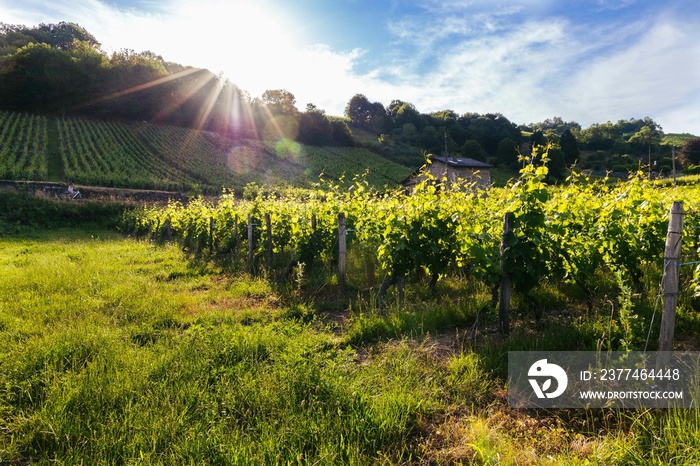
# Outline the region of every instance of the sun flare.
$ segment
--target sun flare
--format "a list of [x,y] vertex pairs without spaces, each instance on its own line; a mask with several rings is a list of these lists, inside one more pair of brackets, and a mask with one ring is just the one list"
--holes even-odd
[[227,2],[218,0],[201,2],[189,2],[183,5],[174,13],[182,22],[182,33],[170,37],[177,42],[178,49],[191,56],[178,59],[190,63],[195,63],[216,73],[221,72],[242,88],[256,95],[272,87],[280,87],[284,71],[293,68],[297,40],[294,36],[293,19],[285,16],[278,10],[266,7],[264,3],[244,1]]

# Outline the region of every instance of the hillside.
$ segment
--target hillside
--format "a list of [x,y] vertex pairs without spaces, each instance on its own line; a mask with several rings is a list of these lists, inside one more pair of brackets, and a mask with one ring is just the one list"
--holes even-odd
[[310,186],[322,174],[329,180],[339,180],[343,175],[347,178],[366,173],[369,184],[377,187],[394,186],[410,174],[413,169],[390,161],[364,148],[311,146],[287,140],[267,141],[227,138],[218,133],[142,122],[130,122],[80,117],[51,117],[15,112],[0,112],[0,178],[16,180],[51,180],[98,186],[156,189],[179,191],[201,190],[216,195],[223,187],[240,191],[248,183],[275,185]]

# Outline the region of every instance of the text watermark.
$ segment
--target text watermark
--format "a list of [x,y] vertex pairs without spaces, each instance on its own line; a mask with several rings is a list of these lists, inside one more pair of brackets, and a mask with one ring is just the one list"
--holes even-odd
[[700,352],[547,352],[508,352],[508,401],[510,406],[516,408],[666,408],[676,407],[691,408],[700,407]]

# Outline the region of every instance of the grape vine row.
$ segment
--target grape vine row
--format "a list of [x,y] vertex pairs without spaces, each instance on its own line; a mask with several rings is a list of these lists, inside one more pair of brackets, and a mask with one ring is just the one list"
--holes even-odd
[[0,178],[7,179],[44,180],[48,177],[47,152],[47,146],[48,142],[46,117],[14,112],[0,111]]
[[[168,219],[173,237],[193,252],[215,249],[220,254],[244,254],[247,242],[246,220],[249,213],[254,220],[255,254],[261,257],[264,253],[264,214],[269,213],[272,220],[272,240],[275,251],[289,250],[293,258],[308,261],[309,257],[332,258],[337,255],[337,216],[341,211],[347,216],[348,244],[366,259],[376,264],[385,276],[403,276],[423,269],[436,278],[452,273],[463,273],[494,288],[502,279],[500,246],[505,212],[513,212],[513,232],[505,237],[504,266],[516,291],[527,293],[537,284],[547,282],[568,282],[593,299],[602,274],[614,277],[614,286],[636,288],[658,282],[661,273],[668,212],[673,201],[682,200],[689,212],[700,212],[700,191],[697,187],[659,188],[639,177],[614,186],[605,180],[594,181],[575,174],[566,186],[552,187],[545,185],[546,167],[527,166],[518,181],[505,188],[495,188],[485,192],[472,189],[439,189],[439,183],[423,182],[411,196],[398,192],[382,194],[370,188],[366,181],[357,181],[349,190],[334,184],[325,190],[304,191],[303,195],[240,201],[225,195],[216,206],[197,200],[187,205],[173,203],[166,207],[150,207],[130,214],[123,225],[134,232],[162,237]],[[700,240],[700,215],[687,215],[683,244],[685,256],[697,257]],[[316,229],[311,228],[311,216],[316,218]]]

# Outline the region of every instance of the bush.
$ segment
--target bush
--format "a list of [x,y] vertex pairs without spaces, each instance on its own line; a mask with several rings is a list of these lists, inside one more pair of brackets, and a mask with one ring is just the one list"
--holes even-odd
[[134,209],[134,204],[124,202],[85,200],[77,201],[53,199],[9,190],[0,190],[0,225],[4,225],[4,228],[17,227],[58,228],[90,224],[108,228],[116,228],[120,221],[125,210]]

